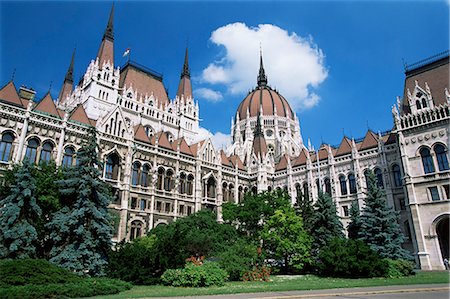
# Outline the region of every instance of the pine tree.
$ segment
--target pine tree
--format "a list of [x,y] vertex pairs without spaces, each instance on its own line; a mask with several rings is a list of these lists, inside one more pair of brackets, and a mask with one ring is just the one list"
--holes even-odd
[[313,228],[311,232],[314,240],[313,243],[313,251],[318,252],[323,246],[327,245],[332,239],[337,237],[342,238],[344,237],[342,224],[337,214],[336,206],[331,197],[327,194],[320,191],[319,192],[318,200],[314,203],[314,215],[312,221],[312,226]]
[[309,197],[308,193],[304,193],[300,191],[298,195],[297,194],[297,199],[295,204],[294,207],[296,211],[296,214],[302,217],[305,230],[310,233],[311,233],[312,229],[312,221],[314,214],[314,210],[312,202]]
[[361,218],[358,201],[354,200],[351,205],[350,212],[350,218],[351,220],[347,227],[348,237],[350,239],[358,239],[358,235],[361,229]]
[[361,227],[358,236],[383,258],[400,259],[410,259],[410,254],[400,246],[405,241],[398,222],[398,213],[392,208],[387,205],[384,192],[381,188],[377,186],[377,182],[373,172],[369,170],[368,177],[368,191],[361,217]]
[[32,170],[34,166],[26,159],[22,165],[15,168],[12,183],[9,187],[9,194],[0,200],[0,258],[32,258],[36,256],[36,249],[38,238],[38,234],[35,226],[41,215],[41,210],[36,201],[35,192],[35,181],[32,175]]
[[107,252],[111,245],[112,229],[107,208],[111,200],[111,196],[107,184],[100,180],[100,172],[101,164],[98,158],[95,128],[91,128],[85,145],[78,151],[77,158],[79,163],[73,170],[68,172],[65,179],[60,181],[63,208],[55,214],[48,226],[52,231],[51,236],[55,243],[50,253],[50,261],[62,267],[80,274],[91,276],[103,275],[107,264]]

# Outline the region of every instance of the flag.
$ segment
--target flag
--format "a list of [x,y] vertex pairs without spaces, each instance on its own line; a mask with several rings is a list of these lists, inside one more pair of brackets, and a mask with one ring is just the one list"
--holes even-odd
[[127,48],[123,54],[123,58],[124,57],[130,54],[130,48]]

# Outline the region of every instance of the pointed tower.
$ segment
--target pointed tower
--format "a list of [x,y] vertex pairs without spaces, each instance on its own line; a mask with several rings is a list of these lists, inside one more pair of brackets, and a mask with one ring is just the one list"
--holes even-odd
[[114,4],[113,2],[112,6],[107,26],[104,33],[97,57],[99,60],[99,64],[100,70],[102,67],[105,62],[110,61],[111,65],[114,65],[114,37],[113,28],[114,8]]
[[261,162],[266,155],[268,151],[267,148],[266,140],[265,140],[261,125],[260,115],[258,112],[257,119],[256,127],[255,129],[253,143],[253,151],[258,158],[259,158]]
[[73,87],[73,75],[74,65],[75,49],[74,49],[69,67],[65,76],[62,88],[61,89],[58,98],[58,102],[59,104],[63,104],[67,97],[72,93]]
[[264,66],[263,66],[262,49],[260,52],[260,66],[259,73],[257,79],[257,84],[259,87],[266,86],[268,82],[267,80],[267,76],[265,74]]
[[192,98],[192,88],[190,78],[190,74],[188,62],[188,48],[186,48],[185,55],[184,63],[180,78],[180,82],[178,87],[177,96],[181,99],[182,95],[185,98],[183,99]]

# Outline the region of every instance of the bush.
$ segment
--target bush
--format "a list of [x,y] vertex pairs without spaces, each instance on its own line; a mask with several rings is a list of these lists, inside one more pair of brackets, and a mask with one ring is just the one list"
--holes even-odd
[[362,277],[380,277],[384,275],[387,265],[370,247],[360,240],[353,240],[349,239],[335,238],[326,246],[321,249],[319,255],[319,259],[317,266],[320,275],[326,276],[337,277],[357,278]]
[[226,250],[222,252],[217,255],[219,259],[219,266],[227,272],[229,276],[229,280],[236,281],[241,280],[243,276],[246,272],[251,270],[256,261],[258,257],[258,251],[257,246],[246,241],[242,239],[230,246]]
[[206,287],[214,285],[218,286],[222,286],[226,280],[228,275],[225,270],[221,269],[216,263],[212,262],[206,262],[202,265],[196,265],[192,263],[188,263],[183,269],[167,269],[161,277],[161,280],[164,285],[168,285],[178,287]]
[[386,264],[386,269],[384,275],[386,277],[391,277],[389,278],[414,275],[415,264],[412,262],[404,260],[400,260],[384,259],[384,261]]
[[253,270],[245,272],[242,278],[243,281],[263,281],[268,282],[270,277],[271,269],[265,266],[259,267],[255,266]]
[[159,283],[159,276],[162,275],[156,262],[154,246],[155,239],[154,235],[149,237],[138,238],[129,243],[122,242],[117,245],[116,248],[109,253],[109,263],[107,272],[109,277],[116,278],[136,284],[144,284],[146,285]]
[[82,278],[64,269],[58,267],[44,260],[26,259],[20,260],[4,260],[0,261],[0,287],[28,285],[56,284],[61,283],[71,283],[80,282]]
[[51,298],[70,297],[68,298],[88,297],[92,296],[114,294],[130,289],[132,285],[129,283],[114,279],[100,278],[80,278],[79,282],[62,283],[56,284],[54,283],[42,285],[41,284],[35,285],[11,286],[13,287],[0,288],[0,298],[5,299],[13,298],[30,299]]

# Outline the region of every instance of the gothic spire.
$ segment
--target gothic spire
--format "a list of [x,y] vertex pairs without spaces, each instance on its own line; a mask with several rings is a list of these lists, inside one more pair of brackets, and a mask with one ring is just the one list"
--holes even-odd
[[188,60],[188,49],[186,46],[185,55],[184,63],[180,78],[183,78],[185,76],[190,77],[190,74]]
[[104,63],[109,62],[114,66],[114,34],[113,30],[114,8],[114,4],[113,2],[109,17],[109,18],[99,49],[97,56],[99,60],[99,68],[102,69]]
[[114,41],[113,25],[114,13],[114,2],[113,2],[107,26],[104,34],[103,39],[107,39],[111,41]]
[[190,78],[190,74],[188,62],[188,48],[186,48],[184,62],[180,78],[180,82],[178,88],[177,95],[180,99],[183,95],[185,99],[190,98],[188,97],[192,98],[192,88]]
[[69,67],[65,76],[64,82],[68,82],[73,83],[73,78],[74,64],[74,60],[76,49],[76,47],[73,51],[71,61]]
[[260,115],[260,114],[258,111],[257,118],[256,126],[255,128],[254,135],[255,139],[257,137],[264,137],[264,135],[262,131]]
[[63,103],[66,99],[72,93],[73,89],[73,76],[74,64],[74,60],[76,49],[74,49],[69,67],[65,76],[62,88],[61,89],[58,98],[59,103]]
[[257,82],[258,86],[266,86],[268,81],[267,80],[267,76],[266,78],[264,67],[263,65],[262,50],[260,50],[260,65],[259,74],[257,78]]

